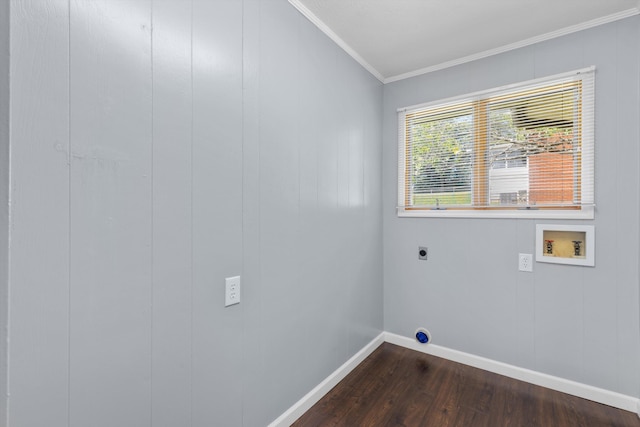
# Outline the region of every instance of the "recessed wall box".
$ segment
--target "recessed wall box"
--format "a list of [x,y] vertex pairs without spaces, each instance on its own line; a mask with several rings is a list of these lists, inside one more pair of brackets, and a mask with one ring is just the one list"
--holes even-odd
[[595,247],[594,226],[588,225],[560,225],[536,224],[536,261],[552,263],[585,266],[595,266]]

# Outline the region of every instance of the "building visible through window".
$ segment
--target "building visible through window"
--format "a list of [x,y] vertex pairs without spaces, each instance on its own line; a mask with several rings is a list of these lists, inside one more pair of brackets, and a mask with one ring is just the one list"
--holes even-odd
[[582,71],[566,76],[524,84],[449,101],[405,109],[399,112],[399,213],[410,211],[473,210],[581,210],[593,207],[593,70]]

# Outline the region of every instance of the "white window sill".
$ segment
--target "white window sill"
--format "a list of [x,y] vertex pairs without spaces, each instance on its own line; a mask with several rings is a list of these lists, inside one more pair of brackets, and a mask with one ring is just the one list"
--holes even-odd
[[437,218],[483,218],[506,219],[555,219],[578,220],[587,220],[594,219],[595,208],[592,206],[584,207],[580,210],[547,210],[549,209],[531,210],[522,209],[516,210],[457,210],[453,209],[431,210],[405,209],[401,207],[396,208],[398,217],[414,217]]

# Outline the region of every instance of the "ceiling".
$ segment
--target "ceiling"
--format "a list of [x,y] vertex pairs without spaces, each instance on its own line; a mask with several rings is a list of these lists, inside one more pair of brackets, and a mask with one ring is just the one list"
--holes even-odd
[[640,13],[640,0],[288,0],[301,12],[373,74],[385,83],[458,64],[627,17]]

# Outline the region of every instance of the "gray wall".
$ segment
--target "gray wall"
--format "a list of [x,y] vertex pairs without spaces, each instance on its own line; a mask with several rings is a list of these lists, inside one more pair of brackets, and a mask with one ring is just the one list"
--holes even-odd
[[[259,426],[274,419],[382,331],[381,140],[382,86],[284,0],[128,0],[124,1],[11,0],[12,245],[10,263],[9,426]],[[242,304],[224,309],[224,277],[242,274]]]
[[9,55],[9,6],[8,2],[1,2],[0,7],[0,426],[6,421],[7,393],[7,362],[8,292],[8,258],[9,244],[8,240],[9,222],[8,196],[9,192]]
[[[383,202],[384,236],[385,330],[410,337],[418,326],[428,327],[433,335],[433,342],[443,346],[634,396],[640,396],[639,245],[639,216],[640,16],[627,19],[422,76],[385,85],[383,120]],[[594,221],[580,222],[596,225],[596,268],[535,263],[533,273],[517,272],[517,253],[534,253],[535,223],[571,223],[567,221],[397,218],[395,211],[397,196],[397,108],[573,70],[592,65],[596,65],[596,216]],[[418,261],[416,253],[419,244],[429,248],[428,262]]]

